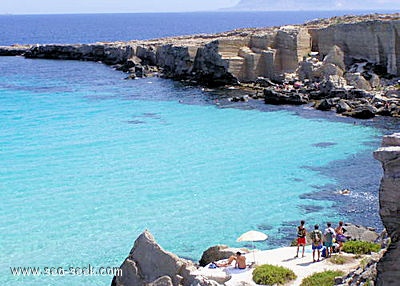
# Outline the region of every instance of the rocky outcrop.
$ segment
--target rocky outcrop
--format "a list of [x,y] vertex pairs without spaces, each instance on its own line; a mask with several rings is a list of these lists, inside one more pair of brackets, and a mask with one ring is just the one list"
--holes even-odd
[[383,250],[378,253],[374,254],[366,260],[364,265],[362,265],[355,270],[350,272],[350,273],[343,277],[339,277],[335,279],[335,285],[346,286],[358,286],[363,285],[367,286],[372,285],[373,281],[376,281],[377,275],[377,264],[380,259],[385,252],[385,250]]
[[157,48],[156,55],[156,65],[162,68],[165,76],[173,78],[178,78],[185,77],[192,72],[194,58],[190,56],[189,51],[189,47],[185,46],[175,46],[171,44],[169,45],[163,45]]
[[192,262],[178,257],[174,254],[163,250],[156,242],[150,232],[144,231],[136,240],[132,249],[129,255],[125,260],[120,267],[122,274],[121,276],[115,276],[112,282],[111,286],[143,286],[147,285],[158,286],[186,286],[219,285],[216,281],[210,281],[203,277],[197,277],[195,273],[197,269]]
[[220,42],[218,40],[209,43],[202,47],[198,49],[194,63],[193,70],[194,75],[195,79],[204,84],[210,83],[214,85],[233,84],[237,82],[237,78],[233,74],[229,72],[229,62],[226,58],[225,60],[222,55],[218,53],[219,47]]
[[396,133],[392,135],[384,136],[381,148],[374,152],[374,157],[382,163],[384,172],[379,191],[380,213],[383,223],[391,240],[388,250],[378,264],[377,269],[378,273],[377,280],[377,285],[399,285],[400,277],[400,219],[399,221],[400,213],[400,133]]
[[305,94],[300,93],[295,91],[296,92],[283,91],[279,92],[272,89],[264,89],[265,103],[278,105],[283,104],[288,104],[297,105],[306,104],[308,101],[308,96]]
[[248,253],[248,249],[243,249],[231,248],[225,245],[217,245],[211,247],[204,251],[200,260],[199,263],[200,266],[205,266],[210,263],[216,261],[227,259],[231,256],[236,254],[239,250],[242,253]]
[[355,240],[371,242],[375,242],[379,239],[379,235],[374,229],[358,225],[356,225],[349,223],[345,223],[344,225],[346,237],[350,240]]
[[30,49],[32,47],[29,45],[13,45],[11,46],[0,46],[0,56],[18,56],[23,55],[26,51]]
[[128,45],[115,43],[116,44],[89,44],[67,45],[36,45],[32,47],[24,53],[25,57],[30,58],[60,59],[69,60],[98,61],[100,61],[110,65],[123,63],[133,56],[133,51],[132,47]]

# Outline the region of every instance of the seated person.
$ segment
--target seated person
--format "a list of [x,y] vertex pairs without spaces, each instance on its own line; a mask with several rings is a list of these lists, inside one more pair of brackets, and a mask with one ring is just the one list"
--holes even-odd
[[228,261],[224,263],[214,263],[219,267],[223,267],[230,266],[233,261],[235,260],[235,268],[244,269],[246,268],[246,257],[240,254],[242,253],[237,251],[236,256],[233,255],[229,257]]

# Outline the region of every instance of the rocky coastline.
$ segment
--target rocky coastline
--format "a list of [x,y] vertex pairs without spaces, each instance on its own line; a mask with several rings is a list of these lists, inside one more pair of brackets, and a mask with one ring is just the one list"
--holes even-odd
[[[113,277],[111,286],[136,285],[171,286],[191,286],[212,285],[216,286],[223,285],[256,285],[251,277],[251,272],[254,268],[250,266],[246,275],[236,275],[235,271],[231,272],[227,269],[210,269],[209,264],[216,261],[227,259],[238,251],[249,258],[256,257],[246,248],[231,248],[225,245],[219,245],[213,246],[204,251],[199,263],[180,258],[176,255],[165,250],[157,243],[154,236],[146,229],[136,240],[128,256],[120,266],[122,275]],[[345,270],[346,275],[342,277],[337,277],[335,285],[370,285],[368,281],[375,281],[377,276],[377,263],[386,252],[387,240],[385,234],[378,235],[375,231],[365,227],[351,224],[345,224],[348,239],[382,243],[383,250],[372,255],[364,257],[365,265],[360,262],[354,261],[348,266],[344,265],[342,269]],[[268,259],[278,265],[288,263],[295,268],[298,263],[293,257],[296,247],[289,247],[272,250],[256,252],[258,259]],[[304,272],[301,276],[305,277],[319,268],[324,269],[335,269],[336,265],[330,264],[327,260],[322,264],[300,263],[301,267],[296,271]],[[303,278],[299,278],[294,285],[299,285]],[[309,268],[305,268],[306,264]]]
[[344,116],[367,119],[376,116],[400,117],[400,14],[375,14],[362,16],[347,16],[316,20],[300,25],[263,28],[241,29],[218,34],[185,36],[142,41],[61,45],[56,44],[40,45],[17,45],[0,48],[0,56],[10,56],[21,55],[27,58],[98,61],[127,73],[127,78],[133,79],[138,77],[159,76],[183,81],[189,84],[211,87],[229,87],[244,88],[248,94],[242,97],[230,99],[234,101],[263,100],[268,104],[307,104],[323,111],[334,111]]

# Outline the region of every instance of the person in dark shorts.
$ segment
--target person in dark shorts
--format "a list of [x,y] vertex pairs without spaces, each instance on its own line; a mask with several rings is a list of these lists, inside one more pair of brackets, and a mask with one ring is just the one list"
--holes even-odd
[[305,225],[305,221],[303,220],[301,220],[300,224],[297,228],[297,253],[295,257],[296,258],[298,257],[299,251],[300,246],[303,246],[302,251],[302,257],[305,257],[304,251],[305,253],[306,238],[307,232],[304,226]]
[[327,227],[324,231],[324,245],[326,248],[326,257],[330,257],[332,255],[333,251],[333,240],[336,236],[335,231],[331,226],[331,223],[329,222],[327,223]]
[[[311,237],[312,243],[313,262],[320,261],[320,257],[322,246],[322,238],[323,234],[322,233],[319,229],[319,225],[316,224],[314,227],[314,230],[310,233]],[[317,249],[318,255],[317,260],[315,260],[315,252]]]

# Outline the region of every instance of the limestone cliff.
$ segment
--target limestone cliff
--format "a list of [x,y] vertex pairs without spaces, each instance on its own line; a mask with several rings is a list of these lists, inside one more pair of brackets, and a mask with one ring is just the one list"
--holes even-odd
[[400,133],[394,133],[396,134],[384,137],[381,148],[374,152],[374,157],[381,162],[384,170],[384,174],[381,182],[380,191],[380,214],[384,225],[391,239],[391,243],[388,250],[378,264],[377,269],[378,270],[377,285],[399,285],[400,277],[400,192]]
[[330,25],[324,28],[309,29],[312,34],[314,50],[319,51],[321,55],[327,55],[330,49],[335,45],[341,48],[345,55],[345,59],[348,64],[354,59],[366,59],[367,61],[379,64],[383,66],[389,74],[400,75],[400,20],[384,21],[373,20],[371,21],[365,21],[357,23],[345,23],[341,24],[340,22],[336,25]]
[[[203,83],[218,84],[232,83],[236,81],[247,82],[253,82],[259,77],[263,77],[278,81],[283,79],[283,74],[295,72],[301,62],[311,51],[318,52],[321,59],[328,54],[332,47],[337,46],[343,51],[346,64],[350,65],[352,61],[362,59],[380,66],[388,73],[394,75],[400,75],[400,15],[395,13],[390,15],[372,15],[360,17],[353,16],[339,17],[311,22],[302,25],[252,29],[244,29],[211,35],[199,35],[120,43],[99,43],[87,45],[34,45],[24,53],[26,57],[39,58],[70,59],[101,61],[107,64],[121,64],[133,57],[140,59],[144,65],[156,66],[162,69],[165,76],[178,79],[193,78]],[[13,54],[22,50],[7,48],[0,48],[0,55]]]

